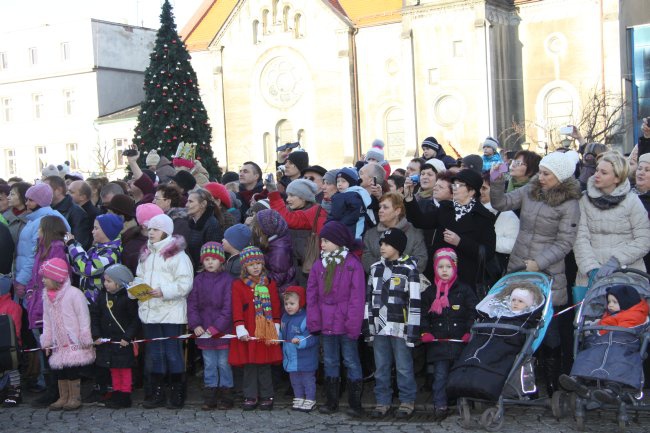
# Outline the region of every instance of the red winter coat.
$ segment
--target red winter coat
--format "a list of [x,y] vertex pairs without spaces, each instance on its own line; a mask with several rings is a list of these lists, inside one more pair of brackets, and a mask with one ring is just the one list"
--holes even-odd
[[[242,366],[248,364],[278,364],[282,362],[282,350],[280,345],[267,345],[262,341],[256,340],[244,342],[234,338],[230,347],[228,362],[233,366]],[[253,289],[240,279],[233,282],[232,287],[232,309],[233,323],[234,327],[241,325],[245,327],[251,337],[255,336],[255,311],[253,295]],[[271,300],[273,321],[278,325],[280,322],[281,310],[276,285],[272,279],[268,287]]]
[[17,338],[18,343],[21,344],[22,308],[15,302],[11,298],[11,293],[7,293],[7,294],[0,296],[0,315],[9,315],[13,321]]
[[[605,326],[613,326],[631,328],[641,325],[647,320],[649,309],[648,304],[646,300],[642,300],[638,303],[626,310],[622,310],[614,315],[610,315],[610,313],[606,312],[598,325]],[[604,335],[610,331],[601,330],[603,331],[599,331],[600,335]]]
[[[289,229],[298,230],[307,230],[311,231],[319,206],[315,205],[305,209],[292,210],[288,209],[280,193],[276,191],[268,194],[271,208],[277,211],[287,223]],[[316,224],[316,230],[318,234],[327,220],[327,211],[321,207]]]

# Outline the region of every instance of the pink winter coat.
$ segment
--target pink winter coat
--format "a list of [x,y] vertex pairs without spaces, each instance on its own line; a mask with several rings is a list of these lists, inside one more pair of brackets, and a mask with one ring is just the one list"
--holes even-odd
[[92,364],[95,360],[95,351],[91,331],[90,316],[86,298],[79,288],[71,286],[69,278],[59,289],[53,302],[49,298],[46,289],[43,293],[43,304],[44,308],[43,321],[43,333],[40,338],[42,348],[54,347],[49,358],[49,364],[52,369],[58,370],[68,367],[82,366]]

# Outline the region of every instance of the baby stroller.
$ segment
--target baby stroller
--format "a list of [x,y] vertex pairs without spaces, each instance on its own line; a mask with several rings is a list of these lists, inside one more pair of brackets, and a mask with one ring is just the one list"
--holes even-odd
[[[647,356],[646,351],[650,337],[650,322],[646,322],[638,326],[630,328],[602,325],[592,323],[602,317],[607,307],[607,290],[613,286],[624,285],[633,287],[642,299],[650,300],[650,275],[634,269],[620,269],[611,275],[596,281],[588,291],[577,313],[574,324],[574,356],[575,360],[571,375],[582,382],[588,381],[592,386],[581,385],[582,390],[570,393],[568,400],[565,393],[560,391],[564,396],[562,403],[554,401],[552,407],[554,415],[558,418],[564,414],[567,405],[573,409],[578,431],[584,431],[585,417],[588,411],[598,409],[617,411],[617,421],[620,430],[624,431],[629,420],[628,411],[649,411],[650,406],[642,402],[644,381],[643,372],[643,361]],[[618,396],[613,403],[604,403],[595,399],[593,394],[596,389],[606,389],[612,386],[616,387]],[[610,331],[603,335],[599,335],[599,331]]]
[[[447,388],[449,398],[457,398],[461,425],[465,428],[472,428],[470,401],[477,407],[489,405],[483,412],[479,421],[482,427],[489,431],[499,431],[504,424],[504,406],[509,404],[538,405],[548,405],[548,399],[535,399],[530,397],[537,393],[533,367],[534,362],[533,353],[541,344],[553,314],[551,298],[552,278],[546,274],[530,272],[517,272],[505,276],[495,283],[484,300],[477,305],[478,320],[471,328],[472,337],[451,370]],[[515,286],[526,286],[536,288],[539,297],[531,308],[517,313],[504,309],[502,298],[506,289]]]

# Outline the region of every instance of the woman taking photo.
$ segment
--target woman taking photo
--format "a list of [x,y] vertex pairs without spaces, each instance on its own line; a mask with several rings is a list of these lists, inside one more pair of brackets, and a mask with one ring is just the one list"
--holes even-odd
[[510,178],[507,187],[507,192],[511,192],[527,184],[533,176],[537,174],[539,170],[539,165],[541,158],[538,154],[530,151],[526,151],[522,150],[517,152],[513,160],[510,165],[509,170]]
[[650,222],[646,211],[638,195],[632,193],[628,176],[629,167],[627,161],[620,153],[614,151],[603,153],[597,165],[595,174],[588,180],[586,194],[580,199],[580,221],[577,240],[574,249],[579,272],[576,281],[576,285],[586,285],[591,275],[600,278],[610,274],[622,266],[646,271],[643,259],[650,247]]

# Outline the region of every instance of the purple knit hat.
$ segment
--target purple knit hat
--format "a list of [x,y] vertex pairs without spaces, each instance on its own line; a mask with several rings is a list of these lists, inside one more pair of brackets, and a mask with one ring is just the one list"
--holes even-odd
[[269,237],[276,235],[282,235],[287,232],[288,226],[286,222],[276,210],[271,209],[268,209],[257,212],[256,217],[258,223],[263,233]]
[[26,199],[30,199],[37,203],[41,207],[45,207],[50,206],[53,198],[53,193],[52,189],[49,184],[45,183],[41,183],[33,186],[28,189],[25,195]]
[[353,248],[355,240],[350,231],[342,222],[332,220],[326,223],[321,230],[320,237],[325,239],[341,247],[345,246],[349,249]]

